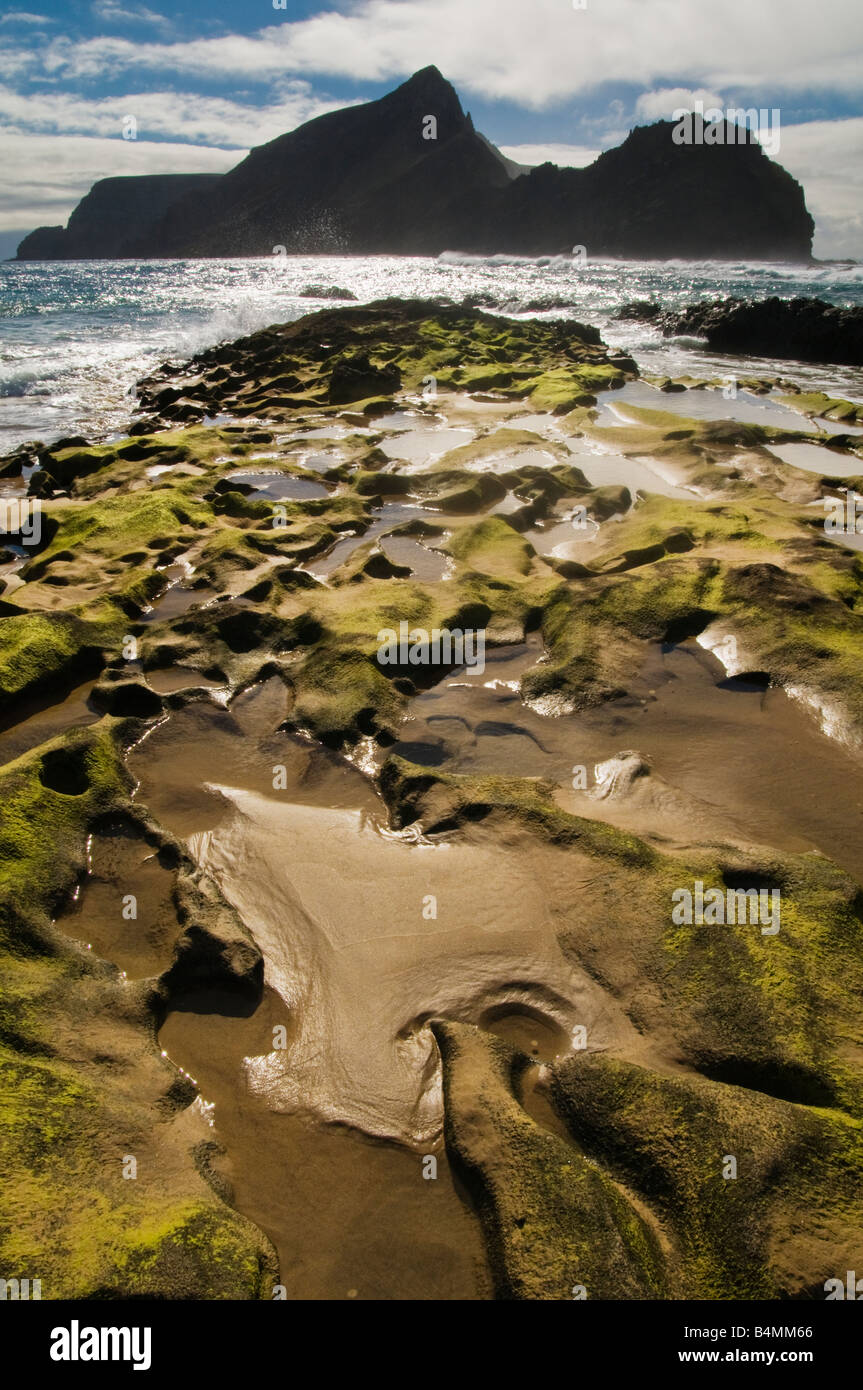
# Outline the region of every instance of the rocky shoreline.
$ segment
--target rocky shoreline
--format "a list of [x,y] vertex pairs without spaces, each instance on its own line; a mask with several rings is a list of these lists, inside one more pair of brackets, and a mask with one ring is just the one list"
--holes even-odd
[[[2,1128],[7,1266],[39,1266],[47,1297],[270,1298],[279,1284],[304,1297],[291,1263],[314,1250],[313,1221],[252,1174],[267,1163],[232,1115],[233,1096],[300,1170],[309,1145],[328,1155],[321,1210],[329,1180],[349,1222],[353,1164],[366,1197],[384,1180],[397,1194],[394,1243],[418,1297],[596,1298],[812,1298],[860,1249],[863,1077],[861,886],[853,834],[805,820],[805,796],[771,767],[763,815],[756,790],[737,799],[698,757],[732,760],[734,743],[708,723],[713,699],[768,701],[777,749],[863,798],[861,553],[825,537],[823,498],[863,489],[863,408],[772,379],[737,383],[758,423],[707,380],[642,381],[636,364],[578,321],[516,321],[431,301],[388,301],[322,311],[221,346],[143,380],[127,438],[25,445],[0,463],[3,487],[40,505],[40,544],[3,551],[0,607],[2,1052],[15,1085]],[[481,630],[494,671],[453,691],[446,670],[378,661],[380,630]],[[673,922],[672,890],[696,880],[709,888],[782,893],[781,932]],[[422,1292],[422,1163],[432,1154],[447,1174],[434,1276]],[[232,1068],[207,1073],[208,1030],[245,1019]],[[677,319],[731,343],[749,311],[733,305]],[[191,1077],[160,1039],[194,1015],[202,1070]],[[346,1296],[350,1265],[327,1250],[312,1296]],[[817,317],[852,363],[859,310]],[[388,1296],[383,1256],[367,1254],[365,1297]],[[704,660],[704,690],[667,667],[681,653]],[[771,304],[750,350],[784,337]],[[578,788],[572,774],[581,763],[606,767],[605,782]],[[662,740],[678,726],[692,742],[676,763]],[[342,1128],[362,1140],[349,1158],[331,1147]],[[122,916],[130,893],[141,917]]]
[[760,301],[747,301],[733,298],[691,305],[681,310],[664,311],[658,303],[637,302],[624,306],[618,313],[619,318],[657,323],[665,336],[691,336],[705,339],[709,347],[715,351],[785,360],[863,366],[863,309],[839,307],[814,298],[782,299],[771,297]]

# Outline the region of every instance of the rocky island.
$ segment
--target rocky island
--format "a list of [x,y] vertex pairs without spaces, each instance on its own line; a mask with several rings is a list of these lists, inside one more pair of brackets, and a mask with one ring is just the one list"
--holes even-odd
[[67,227],[41,227],[22,240],[17,252],[20,260],[267,256],[280,246],[287,254],[434,255],[451,250],[482,254],[567,255],[581,245],[590,257],[723,259],[809,261],[814,227],[800,185],[749,136],[742,142],[730,123],[728,140],[713,145],[676,143],[671,121],[635,128],[620,147],[607,151],[585,169],[558,168],[549,162],[528,171],[510,162],[474,126],[450,83],[431,65],[381,99],[323,115],[254,150],[227,174],[124,177],[100,180],[74,211]]

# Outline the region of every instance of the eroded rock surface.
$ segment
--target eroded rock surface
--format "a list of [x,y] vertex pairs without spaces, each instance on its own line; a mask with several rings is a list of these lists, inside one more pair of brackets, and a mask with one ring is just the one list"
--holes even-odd
[[[765,382],[767,422],[734,419],[707,383],[633,388],[638,369],[581,324],[514,322],[460,307],[389,301],[322,312],[213,350],[142,383],[138,431],[117,442],[32,443],[0,464],[10,488],[39,459],[28,485],[43,507],[40,543],[2,565],[0,740],[4,1067],[5,1269],[42,1269],[46,1296],[270,1297],[280,1277],[294,1297],[477,1297],[538,1298],[813,1297],[859,1247],[863,1037],[859,817],[863,812],[860,553],[824,530],[824,500],[861,483],[855,405]],[[673,916],[674,894],[699,884],[703,893],[780,896],[782,918],[721,923]],[[483,632],[484,664],[411,658],[410,633]],[[394,1232],[391,1260],[368,1215],[383,1185]],[[817,465],[797,468],[774,451],[805,443]],[[382,630],[395,632],[395,661],[380,660]],[[422,1176],[428,1158],[441,1164],[440,1187]]]

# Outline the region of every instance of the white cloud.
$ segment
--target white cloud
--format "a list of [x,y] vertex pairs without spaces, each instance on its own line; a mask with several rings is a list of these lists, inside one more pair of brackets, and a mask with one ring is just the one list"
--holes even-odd
[[723,4],[694,6],[692,0],[600,0],[579,11],[559,0],[426,0],[359,0],[348,13],[329,10],[305,19],[271,24],[252,36],[230,35],[171,43],[136,43],[106,36],[75,42],[63,38],[49,46],[45,63],[69,76],[96,76],[133,68],[266,79],[285,74],[324,74],[379,81],[399,78],[431,62],[465,90],[538,109],[605,82],[631,82],[648,87],[676,77],[690,85],[755,92],[766,87],[789,92],[826,88],[855,94],[859,93],[863,10],[858,0],[821,0],[816,17],[809,5],[789,5],[786,0],[723,0]]
[[7,179],[9,191],[0,208],[0,231],[65,223],[71,210],[97,180],[108,176],[157,173],[226,172],[242,157],[242,151],[167,143],[100,139],[72,136],[23,135],[4,132],[0,135],[0,161]]
[[319,100],[305,81],[296,81],[285,85],[279,100],[267,106],[248,106],[226,98],[168,91],[133,93],[92,100],[56,91],[22,94],[0,85],[0,119],[16,132],[57,133],[58,139],[73,134],[120,137],[127,115],[136,117],[139,140],[158,135],[193,143],[239,148],[265,142],[324,112],[340,107],[343,103]]
[[863,116],[839,121],[821,121],[781,127],[781,149],[777,158],[804,187],[808,207],[816,221],[815,255],[821,258],[863,258]]
[[91,7],[92,12],[101,20],[106,22],[133,23],[141,23],[160,26],[169,26],[170,22],[166,17],[150,10],[143,6],[136,6],[130,9],[125,7],[116,0],[93,0]]
[[18,23],[38,25],[45,25],[54,23],[54,20],[45,16],[38,15],[22,11],[20,12],[11,11],[0,17],[0,25]]
[[594,148],[557,143],[500,146],[501,152],[508,158],[519,164],[530,166],[536,166],[549,161],[561,167],[571,167],[582,168],[594,162],[602,151]]
[[726,109],[726,101],[715,92],[704,88],[694,90],[682,87],[676,87],[649,91],[640,95],[636,103],[635,114],[639,121],[649,122],[671,119],[676,110],[693,110],[699,100],[705,109],[715,108]]
[[0,48],[0,78],[14,77],[26,73],[27,69],[32,66],[32,55],[25,50],[9,48]]

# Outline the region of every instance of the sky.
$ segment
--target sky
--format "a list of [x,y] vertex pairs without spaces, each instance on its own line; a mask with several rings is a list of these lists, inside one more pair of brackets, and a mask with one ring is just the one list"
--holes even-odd
[[227,171],[251,148],[327,111],[380,96],[431,62],[455,85],[478,128],[518,163],[586,164],[622,140],[633,126],[664,118],[697,100],[722,109],[748,107],[780,112],[779,160],[803,185],[816,225],[815,255],[863,258],[863,0],[501,0],[213,0],[145,5],[128,0],[1,0],[0,16],[0,257],[12,255],[19,239],[37,225],[60,225],[97,178],[125,173]]

